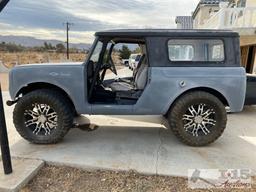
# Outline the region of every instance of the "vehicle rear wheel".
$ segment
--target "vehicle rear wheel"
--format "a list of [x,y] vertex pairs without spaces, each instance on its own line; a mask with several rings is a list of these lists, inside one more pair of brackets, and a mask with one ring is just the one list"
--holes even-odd
[[66,134],[72,126],[74,117],[72,109],[67,98],[58,92],[53,90],[42,89],[34,91],[23,96],[18,102],[15,107],[13,114],[13,119],[16,129],[22,137],[29,141],[33,143],[40,144],[51,144],[59,142]]
[[200,91],[195,91],[184,95],[176,101],[170,110],[168,116],[168,120],[170,127],[179,140],[188,145],[193,146],[202,146],[207,145],[213,142],[219,138],[222,134],[226,126],[227,120],[227,116],[226,112],[225,107],[219,99],[213,95],[206,92]]

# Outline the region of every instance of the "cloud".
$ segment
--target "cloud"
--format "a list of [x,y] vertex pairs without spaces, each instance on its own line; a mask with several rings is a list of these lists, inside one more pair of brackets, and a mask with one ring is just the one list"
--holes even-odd
[[[7,24],[0,23],[1,35],[9,35],[28,36],[35,37],[39,39],[46,39],[50,40],[51,39],[55,39],[65,41],[66,35],[64,30],[58,29],[52,29],[36,28],[32,30],[28,30],[26,29],[28,28],[19,26],[15,27],[11,25]],[[71,35],[71,39],[72,43],[91,43],[94,38],[94,35],[95,31],[72,31]]]
[[68,21],[72,22],[75,24],[72,28],[71,37],[73,34],[74,42],[82,41],[92,42],[94,31],[117,28],[143,28],[147,27],[154,28],[174,28],[175,26],[174,20],[176,15],[190,15],[198,2],[198,0],[123,0],[64,0],[46,0],[42,1],[28,0],[12,0],[1,14],[0,17],[0,30],[2,34],[10,34],[14,35],[21,34],[29,34],[39,38],[63,39],[65,36],[63,22]]

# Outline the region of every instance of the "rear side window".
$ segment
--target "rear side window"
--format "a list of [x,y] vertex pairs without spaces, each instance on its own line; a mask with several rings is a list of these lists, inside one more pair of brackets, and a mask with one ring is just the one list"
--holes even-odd
[[202,62],[220,62],[225,60],[224,45],[223,41],[222,40],[214,39],[173,39],[168,41],[168,47],[169,59],[172,61],[195,61]]

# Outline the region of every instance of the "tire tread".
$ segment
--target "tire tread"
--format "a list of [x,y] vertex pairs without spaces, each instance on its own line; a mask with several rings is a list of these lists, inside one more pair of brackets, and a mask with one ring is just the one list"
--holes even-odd
[[[73,111],[69,102],[67,98],[57,91],[55,90],[44,89],[40,89],[31,92],[25,95],[19,100],[14,109],[13,116],[13,121],[16,129],[21,136],[32,143],[39,144],[52,144],[57,143],[62,140],[62,139],[67,133],[72,126],[73,124]],[[58,134],[52,136],[45,140],[38,140],[33,137],[31,137],[27,134],[26,133],[22,124],[24,122],[20,122],[20,117],[22,108],[28,104],[31,100],[38,99],[38,98],[42,98],[53,103],[57,106],[58,106],[60,112],[59,116],[62,116],[63,121],[62,122],[62,126],[60,129],[58,126]]]
[[[215,141],[221,136],[224,131],[226,127],[227,120],[227,116],[225,108],[221,101],[218,98],[211,94],[203,91],[194,91],[186,94],[176,101],[171,108],[168,113],[168,121],[173,132],[176,137],[182,142],[190,146],[204,146],[214,142]],[[186,103],[197,98],[201,98],[208,99],[215,102],[217,105],[221,110],[221,115],[223,119],[223,123],[221,123],[221,127],[218,128],[218,134],[217,134],[207,142],[202,144],[199,143],[194,141],[191,136],[191,139],[186,138],[182,133],[177,125],[177,121],[179,121],[178,117],[180,112],[180,109],[184,107]]]

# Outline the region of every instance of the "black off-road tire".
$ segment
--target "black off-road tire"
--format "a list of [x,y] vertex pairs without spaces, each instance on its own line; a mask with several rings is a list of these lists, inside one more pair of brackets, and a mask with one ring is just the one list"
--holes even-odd
[[[223,132],[226,127],[227,119],[227,115],[224,104],[215,96],[209,93],[202,91],[194,91],[184,95],[175,102],[171,108],[168,113],[168,120],[170,127],[177,138],[184,143],[190,146],[204,146],[214,142],[216,140],[221,136]],[[205,104],[211,107],[215,112],[215,116],[216,124],[212,127],[211,132],[206,135],[193,136],[193,134],[185,130],[184,125],[183,115],[187,112],[189,107],[193,105],[197,105],[199,104]]]
[[[44,89],[39,89],[41,90],[36,90],[29,93],[23,96],[17,103],[14,110],[13,115],[13,119],[15,127],[18,132],[22,137],[30,142],[37,144],[53,144],[57,143],[62,140],[69,130],[73,126],[74,110],[70,104],[69,100],[65,96],[59,92],[54,90]],[[31,108],[34,103],[44,104],[48,105],[54,109],[58,116],[57,125],[56,129],[54,129],[50,135],[35,135],[31,129],[25,125],[25,119],[24,115],[26,110]]]

